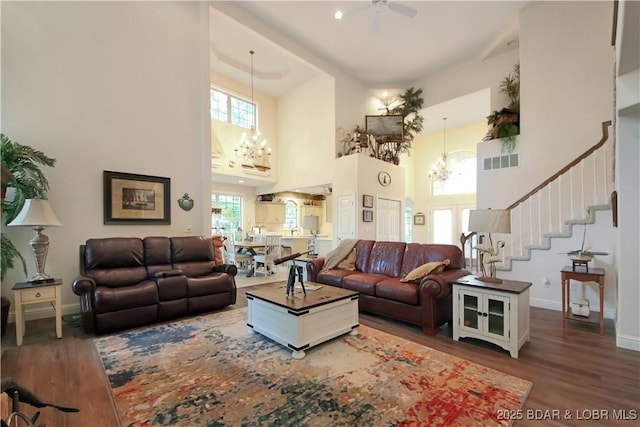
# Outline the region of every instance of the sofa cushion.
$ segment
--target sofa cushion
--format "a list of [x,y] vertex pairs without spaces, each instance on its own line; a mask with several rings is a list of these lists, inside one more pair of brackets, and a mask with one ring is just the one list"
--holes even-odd
[[335,269],[331,270],[319,272],[317,278],[318,282],[335,286],[342,287],[343,278],[352,274],[356,274],[359,272],[352,270],[342,270]]
[[147,273],[144,263],[144,253],[142,240],[138,238],[107,238],[103,239],[88,239],[83,249],[82,267],[85,275],[92,278],[98,286],[119,287],[134,285],[146,279]]
[[400,280],[402,282],[418,282],[428,275],[432,273],[437,273],[442,271],[451,263],[448,259],[446,260],[426,263],[420,266],[413,270]]
[[196,277],[208,275],[212,271],[215,266],[213,243],[210,238],[191,236],[187,237],[171,237],[171,251],[174,269],[181,270],[186,277]]
[[400,302],[413,305],[419,305],[419,293],[418,295],[419,284],[404,282],[396,278],[391,278],[377,283],[375,286],[375,291],[376,297]]
[[389,276],[378,274],[374,274],[355,272],[355,273],[344,277],[342,281],[342,286],[343,288],[359,292],[368,295],[375,296],[375,285],[379,282],[390,278]]
[[113,288],[102,286],[98,286],[94,294],[94,305],[96,313],[105,313],[157,304],[159,300],[157,287],[155,281],[143,281],[138,284],[126,287]]
[[170,241],[168,237],[145,237],[143,240],[145,262],[149,276],[152,276],[158,272],[172,270],[171,261]]
[[227,274],[223,273],[214,273],[208,276],[188,278],[187,283],[187,293],[189,298],[220,293],[227,293],[233,291],[234,287],[233,279]]
[[371,251],[367,268],[361,271],[368,273],[378,274],[390,277],[403,277],[400,271],[402,264],[403,257],[406,245],[404,242],[376,242],[371,249]]
[[402,263],[400,274],[394,277],[404,277],[417,267],[429,262],[443,261],[448,258],[451,262],[447,269],[459,269],[464,268],[464,265],[461,248],[453,245],[439,244],[429,244],[407,243]]

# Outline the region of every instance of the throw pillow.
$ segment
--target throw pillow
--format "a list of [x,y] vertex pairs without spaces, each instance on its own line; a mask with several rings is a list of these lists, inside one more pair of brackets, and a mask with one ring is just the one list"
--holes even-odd
[[224,240],[225,240],[224,236],[220,235],[212,236],[212,240],[214,248],[214,260],[216,265],[220,265],[224,264],[224,261],[222,252],[222,248],[224,245]]
[[410,282],[419,281],[426,276],[432,273],[437,273],[442,271],[450,264],[450,260],[447,259],[443,261],[433,262],[426,263],[416,268],[409,273],[404,278],[399,281],[403,282]]
[[338,264],[336,268],[338,269],[351,270],[355,270],[356,252],[355,248],[353,249],[352,249],[348,256]]

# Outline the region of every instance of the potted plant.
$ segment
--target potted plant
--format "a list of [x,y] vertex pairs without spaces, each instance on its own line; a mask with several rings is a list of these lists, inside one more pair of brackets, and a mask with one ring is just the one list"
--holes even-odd
[[380,159],[397,164],[399,163],[399,156],[404,153],[410,154],[411,149],[416,135],[422,131],[424,126],[424,117],[419,114],[424,102],[422,95],[422,89],[415,89],[411,87],[397,97],[386,101],[384,108],[387,115],[402,115],[404,119],[403,130],[404,137],[402,142],[392,143],[387,144],[378,154]]
[[[5,225],[11,222],[18,214],[22,208],[26,199],[37,198],[46,198],[49,187],[48,182],[40,166],[54,167],[56,160],[31,147],[11,141],[6,135],[0,133],[1,153],[2,162],[12,175],[6,184],[7,188],[13,189],[11,200],[2,200],[2,219]],[[24,258],[6,235],[1,233],[1,247],[0,278],[4,279],[7,270],[14,267],[16,259],[21,261],[25,276],[27,276],[26,264]]]
[[508,106],[498,111],[493,111],[491,115],[487,117],[489,128],[489,132],[486,139],[501,139],[503,152],[511,152],[515,148],[516,142],[516,135],[520,134],[519,127],[520,105],[520,67],[519,63],[514,66],[513,72],[504,78],[500,85],[500,93],[504,94],[508,101]]

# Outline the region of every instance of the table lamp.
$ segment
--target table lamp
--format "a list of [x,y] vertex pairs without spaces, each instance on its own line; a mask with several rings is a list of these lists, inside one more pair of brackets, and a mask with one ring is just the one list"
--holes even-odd
[[314,215],[305,215],[303,221],[303,229],[309,229],[310,233],[314,236],[313,249],[311,255],[317,255],[317,233],[319,225],[319,217]]
[[11,221],[7,226],[31,226],[36,232],[35,237],[29,241],[34,253],[37,271],[36,275],[27,281],[30,283],[45,283],[52,282],[56,280],[44,272],[49,244],[49,238],[41,232],[47,227],[56,226],[62,226],[49,205],[47,200],[39,199],[26,199],[22,209],[13,221]]
[[[510,211],[499,209],[479,209],[475,210],[471,210],[469,216],[469,231],[488,233],[489,244],[480,244],[472,248],[480,251],[480,264],[482,276],[477,277],[478,280],[494,283],[502,283],[501,279],[496,278],[496,272],[495,263],[501,260],[499,256],[500,248],[504,247],[504,241],[497,241],[494,249],[491,234],[492,233],[511,233],[510,216]],[[490,273],[488,276],[485,267],[485,262],[491,264]]]

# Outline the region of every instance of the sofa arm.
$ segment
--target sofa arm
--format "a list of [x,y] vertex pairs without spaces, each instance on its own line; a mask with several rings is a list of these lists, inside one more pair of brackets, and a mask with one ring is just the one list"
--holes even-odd
[[427,275],[420,283],[420,296],[424,295],[430,298],[439,299],[445,298],[451,295],[451,283],[461,277],[471,274],[469,271],[462,269],[451,269],[439,273]]
[[220,272],[228,274],[232,276],[236,276],[237,274],[237,266],[234,264],[220,264],[222,265],[217,265],[213,268],[212,272]]
[[308,276],[308,281],[317,282],[318,273],[321,271],[324,265],[324,258],[316,258],[307,261],[306,265],[306,269]]
[[96,289],[96,285],[95,281],[91,278],[86,276],[79,276],[74,279],[72,285],[72,289],[75,294],[81,296],[84,294],[89,294],[93,293]]

